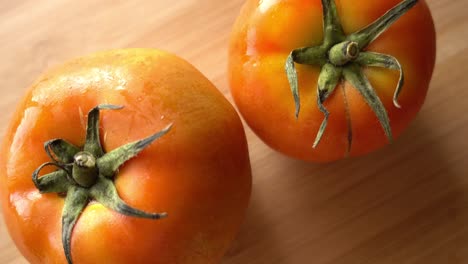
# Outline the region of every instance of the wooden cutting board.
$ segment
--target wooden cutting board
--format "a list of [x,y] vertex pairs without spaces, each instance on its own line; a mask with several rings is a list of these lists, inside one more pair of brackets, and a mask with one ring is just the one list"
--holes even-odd
[[[468,264],[468,85],[468,2],[464,0],[428,0],[435,20],[438,34],[438,48],[437,65],[427,100],[421,112],[404,135],[394,144],[369,156],[323,165],[315,165],[290,159],[269,149],[246,127],[254,176],[252,197],[246,220],[237,239],[224,259],[223,264],[300,264],[304,263],[325,264],[352,264],[357,263],[386,264]],[[104,49],[128,47],[155,47],[171,51],[190,61],[198,68],[232,101],[228,88],[226,73],[227,49],[229,31],[243,0],[136,0],[132,1],[112,0],[41,0],[0,0],[0,128],[2,134],[16,104],[28,85],[44,70],[73,57]],[[10,239],[2,218],[0,222],[0,264],[26,263]]]

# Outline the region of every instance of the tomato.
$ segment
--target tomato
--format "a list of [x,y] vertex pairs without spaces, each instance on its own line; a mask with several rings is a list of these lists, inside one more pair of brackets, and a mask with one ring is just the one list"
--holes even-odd
[[151,49],[129,49],[103,52],[71,61],[46,73],[32,85],[14,115],[3,142],[0,162],[1,202],[7,226],[14,241],[26,259],[32,263],[129,263],[218,263],[239,229],[245,213],[251,191],[251,171],[245,135],[240,119],[232,106],[207,78],[187,62],[171,54]]
[[329,162],[349,156],[363,155],[384,146],[400,135],[419,111],[425,99],[435,63],[435,30],[430,11],[425,1],[409,0],[364,1],[346,0],[333,1],[327,0],[248,0],[243,7],[232,31],[229,53],[229,81],[234,100],[243,117],[255,133],[272,148],[292,157],[315,162]]

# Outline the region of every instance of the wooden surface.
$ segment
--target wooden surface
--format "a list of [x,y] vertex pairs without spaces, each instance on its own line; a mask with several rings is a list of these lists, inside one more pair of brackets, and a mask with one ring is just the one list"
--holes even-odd
[[[468,44],[468,0],[429,0],[438,32],[438,48],[437,65],[426,104],[410,128],[395,144],[369,156],[325,165],[315,165],[293,160],[271,151],[246,127],[254,176],[253,195],[245,223],[237,239],[224,259],[223,264],[294,264],[311,263],[318,264],[359,263],[382,264],[457,264],[468,263],[468,136]],[[0,125],[2,135],[14,107],[28,86],[43,70],[73,57],[104,49],[127,47],[157,47],[173,52],[192,62],[232,101],[228,91],[226,72],[227,47],[229,31],[243,0],[142,0],[134,1],[112,0],[101,1],[45,0],[0,0]],[[26,263],[9,238],[2,219],[0,223],[0,264]]]

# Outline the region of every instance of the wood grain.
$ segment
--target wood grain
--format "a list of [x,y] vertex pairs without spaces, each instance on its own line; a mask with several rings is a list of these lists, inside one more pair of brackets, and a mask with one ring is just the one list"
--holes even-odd
[[[457,264],[468,263],[468,117],[465,113],[468,108],[468,76],[466,67],[468,63],[467,0],[429,0],[438,32],[438,49],[437,64],[427,101],[422,110],[407,132],[395,144],[369,156],[323,165],[310,164],[290,159],[270,150],[246,127],[254,176],[253,195],[246,220],[237,239],[224,259],[223,264],[295,264],[304,263],[327,264],[353,263],[392,264]],[[71,58],[104,49],[130,47],[155,47],[171,51],[190,61],[198,68],[232,101],[228,91],[226,72],[227,47],[229,31],[243,1],[195,0],[124,1],[120,0],[83,1],[61,0],[0,0],[0,89],[2,97],[0,104],[0,130],[2,134],[16,104],[28,85],[45,69]],[[2,218],[0,222],[0,264],[26,264],[8,235]]]

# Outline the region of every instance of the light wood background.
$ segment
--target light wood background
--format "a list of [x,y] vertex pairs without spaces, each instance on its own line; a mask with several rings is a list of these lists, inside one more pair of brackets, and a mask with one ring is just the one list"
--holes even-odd
[[[290,159],[270,150],[246,127],[254,176],[253,195],[245,223],[237,239],[224,259],[223,264],[295,264],[310,263],[319,264],[358,263],[381,264],[468,264],[468,141],[468,0],[429,0],[438,31],[438,48],[437,65],[426,104],[406,133],[394,144],[370,156],[323,165],[315,165]],[[232,101],[228,91],[226,72],[227,47],[229,31],[243,0],[136,0],[132,1],[116,0],[0,0],[0,131],[3,135],[13,108],[27,87],[43,70],[73,57],[104,49],[128,47],[156,47],[173,52],[192,62]],[[9,238],[2,219],[0,223],[0,264],[19,264],[26,263]]]

